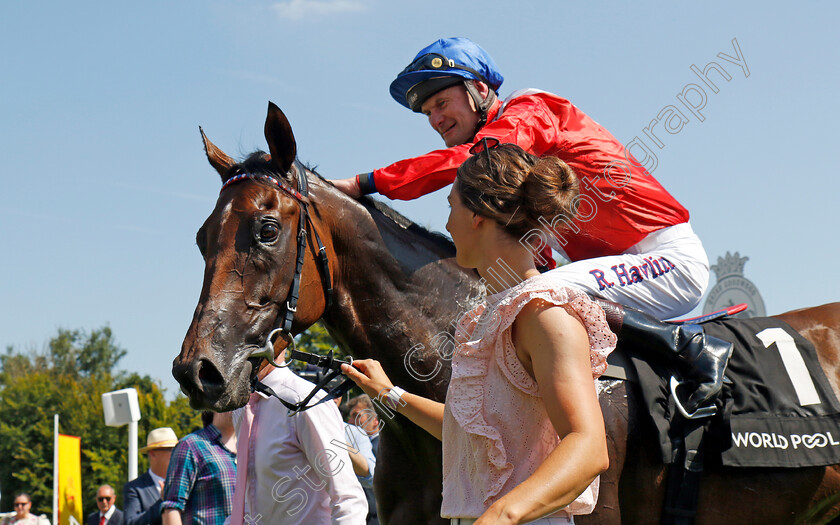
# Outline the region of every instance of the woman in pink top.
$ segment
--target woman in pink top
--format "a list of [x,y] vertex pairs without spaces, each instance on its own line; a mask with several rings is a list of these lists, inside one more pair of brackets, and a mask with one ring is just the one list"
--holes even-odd
[[441,515],[459,524],[573,523],[572,515],[591,513],[597,499],[599,474],[608,467],[605,430],[594,381],[606,368],[606,358],[617,340],[608,328],[603,311],[579,290],[565,286],[550,272],[541,275],[535,266],[532,252],[518,242],[522,235],[538,226],[541,215],[554,224],[558,211],[572,217],[579,185],[570,167],[555,157],[538,158],[513,145],[498,145],[482,141],[476,144],[482,148],[461,166],[449,196],[451,210],[447,226],[457,249],[457,263],[477,270],[491,291],[500,290],[462,317],[455,334],[459,344],[452,358],[452,376],[444,405],[406,392],[392,384],[376,360],[354,361],[358,369],[343,365],[344,372],[372,397],[378,397],[443,442],[443,498]]

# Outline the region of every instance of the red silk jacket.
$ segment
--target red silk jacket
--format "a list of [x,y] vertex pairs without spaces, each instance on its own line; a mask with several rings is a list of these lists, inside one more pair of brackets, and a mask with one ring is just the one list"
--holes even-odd
[[[580,199],[577,218],[570,226],[546,217],[545,230],[553,229],[567,256],[573,261],[601,256],[620,254],[654,231],[688,221],[690,215],[626,149],[614,136],[567,100],[552,94],[535,90],[524,90],[513,94],[503,103],[497,101],[488,113],[488,123],[476,134],[475,142],[484,137],[496,137],[503,143],[514,143],[537,156],[554,155],[570,165],[580,180]],[[428,153],[419,157],[403,160],[372,172],[372,182],[378,192],[392,199],[410,200],[437,190],[453,182],[459,165],[470,156],[469,151],[474,142]]]

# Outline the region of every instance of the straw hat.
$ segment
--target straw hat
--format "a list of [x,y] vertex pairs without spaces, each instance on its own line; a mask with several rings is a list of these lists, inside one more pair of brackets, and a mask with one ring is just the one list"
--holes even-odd
[[174,431],[168,427],[162,427],[150,431],[147,437],[147,445],[139,449],[139,452],[144,453],[151,449],[172,448],[178,443],[178,439]]

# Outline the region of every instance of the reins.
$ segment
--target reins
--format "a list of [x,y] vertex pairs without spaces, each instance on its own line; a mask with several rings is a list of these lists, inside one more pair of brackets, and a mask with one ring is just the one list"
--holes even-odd
[[[331,306],[333,298],[333,291],[326,249],[311,219],[308,207],[308,182],[304,166],[296,159],[293,167],[297,172],[298,190],[294,189],[284,181],[268,174],[260,173],[243,173],[230,177],[223,185],[220,192],[231,185],[246,179],[259,180],[270,183],[296,200],[300,208],[300,217],[297,238],[297,253],[294,276],[286,299],[284,312],[278,316],[275,326],[269,333],[264,345],[249,356],[264,358],[273,366],[280,368],[288,366],[279,364],[274,361],[274,342],[277,335],[286,335],[292,348],[288,352],[289,360],[300,360],[317,366],[327,373],[321,378],[311,392],[301,402],[291,403],[281,398],[269,387],[255,377],[251,385],[251,390],[267,397],[276,397],[290,412],[290,416],[341,396],[352,387],[352,380],[346,379],[342,384],[328,392],[322,399],[311,405],[307,405],[317,392],[341,374],[340,364],[352,364],[352,357],[349,362],[334,359],[332,349],[327,357],[297,350],[291,330],[299,298],[301,276],[305,260],[308,232],[310,228],[317,244],[317,259],[325,298],[325,311]],[[292,168],[289,169],[288,176],[292,176]]]

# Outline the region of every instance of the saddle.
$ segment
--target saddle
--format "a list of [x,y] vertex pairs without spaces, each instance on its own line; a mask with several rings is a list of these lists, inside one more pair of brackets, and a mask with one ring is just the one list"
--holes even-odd
[[669,363],[642,358],[644,353],[619,340],[617,350],[611,354],[606,375],[638,383],[649,417],[649,421],[659,443],[662,462],[670,465],[663,524],[690,524],[694,522],[701,473],[706,463],[735,467],[775,467],[792,468],[840,464],[840,405],[819,363],[813,345],[783,321],[771,318],[736,319],[729,316],[735,312],[731,309],[699,318],[683,320],[677,323],[700,324],[707,335],[731,342],[734,346],[725,374],[723,388],[711,411],[697,417],[688,417],[680,408],[675,389],[675,371]]

